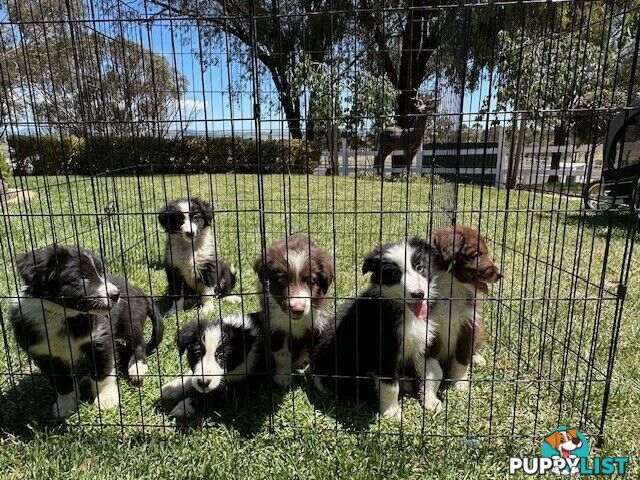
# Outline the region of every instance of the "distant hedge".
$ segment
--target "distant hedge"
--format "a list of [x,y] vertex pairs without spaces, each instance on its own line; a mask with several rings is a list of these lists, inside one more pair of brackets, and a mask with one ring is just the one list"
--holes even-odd
[[[103,137],[90,137],[85,139],[73,136],[68,137],[50,136],[15,136],[7,140],[14,153],[15,174],[94,174],[120,170],[129,167],[143,167],[150,172],[152,166],[155,173],[256,173],[259,167],[256,139],[222,137],[208,138],[196,136],[173,139],[150,137],[111,138]],[[264,173],[309,173],[320,164],[320,151],[318,144],[301,140],[285,140],[265,139],[260,142],[261,154],[260,171]]]

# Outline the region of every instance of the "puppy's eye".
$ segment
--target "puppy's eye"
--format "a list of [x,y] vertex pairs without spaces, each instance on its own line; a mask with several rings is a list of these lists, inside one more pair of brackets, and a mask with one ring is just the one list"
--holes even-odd
[[415,270],[419,273],[422,273],[424,269],[424,266],[422,264],[418,264],[415,266]]
[[194,219],[192,220],[199,220],[201,218],[201,214],[194,214],[192,218]]
[[288,282],[288,278],[286,277],[278,277],[276,280],[276,282],[280,285],[286,285]]
[[315,279],[313,278],[308,278],[306,281],[306,284],[307,282],[308,286],[312,286],[316,284],[317,283]]
[[474,258],[478,258],[482,256],[482,253],[480,252],[475,252],[474,257]]

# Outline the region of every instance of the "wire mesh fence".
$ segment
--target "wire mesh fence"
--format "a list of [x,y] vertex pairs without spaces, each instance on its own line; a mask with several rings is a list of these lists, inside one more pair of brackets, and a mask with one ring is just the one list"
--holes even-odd
[[[304,365],[288,365],[291,389],[271,381],[277,366],[273,336],[265,332],[266,363],[257,394],[247,375],[224,399],[194,394],[203,428],[221,423],[235,429],[312,429],[336,432],[355,429],[382,435],[529,441],[560,425],[578,426],[589,437],[602,441],[637,225],[638,131],[634,125],[619,138],[612,157],[603,157],[611,120],[619,111],[631,113],[640,93],[637,73],[639,8],[637,1],[467,4],[460,2],[329,2],[310,8],[303,2],[100,1],[10,0],[1,3],[0,107],[12,174],[1,210],[0,323],[3,335],[0,424],[11,432],[56,422],[56,374],[43,370],[16,336],[16,303],[25,280],[17,265],[21,255],[54,244],[81,247],[101,258],[106,274],[121,277],[149,296],[164,315],[165,338],[149,359],[143,386],[132,385],[127,370],[113,374],[119,402],[110,410],[83,402],[65,421],[68,426],[169,431],[181,425],[161,401],[161,386],[178,377],[196,382],[194,368],[173,340],[190,320],[202,323],[261,311],[268,326],[275,310],[265,308],[274,279],[258,278],[268,264],[267,248],[289,234],[308,236],[330,256],[334,275],[327,286],[325,310],[332,323],[343,305],[363,295],[372,280],[362,270],[366,255],[376,246],[416,235],[433,245],[434,233],[448,225],[469,226],[482,233],[503,276],[480,301],[488,340],[480,350],[485,364],[471,364],[466,389],[444,388],[438,394],[443,406],[435,413],[422,407],[414,391],[401,395],[402,419],[395,423],[374,415],[378,407],[344,406],[318,391],[313,379],[315,339]],[[213,307],[176,311],[167,272],[167,235],[157,216],[173,200],[199,198],[212,206],[208,229],[216,240],[212,256],[233,266],[240,305],[216,299]],[[594,186],[623,212],[589,210],[582,196]],[[603,174],[624,168],[632,189],[623,202],[615,202],[623,176]],[[452,293],[438,290],[434,302],[449,302]],[[45,295],[45,301],[64,305],[65,295]],[[445,384],[454,379],[443,363]],[[290,334],[297,327],[289,309]],[[200,253],[192,243],[192,265]],[[472,317],[481,306],[471,301]],[[415,379],[402,370],[401,379]]]

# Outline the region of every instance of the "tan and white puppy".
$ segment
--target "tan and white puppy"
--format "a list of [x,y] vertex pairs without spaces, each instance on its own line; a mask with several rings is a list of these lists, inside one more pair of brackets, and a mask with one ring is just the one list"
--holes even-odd
[[[465,389],[468,385],[468,367],[472,360],[477,364],[484,364],[484,359],[476,352],[484,343],[485,330],[482,315],[482,300],[488,291],[488,284],[497,282],[503,277],[500,269],[490,255],[485,237],[472,228],[458,225],[436,231],[431,241],[436,251],[436,263],[438,270],[435,281],[438,294],[438,300],[430,311],[429,320],[436,333],[433,343],[429,347],[429,357],[438,359],[443,367],[448,368],[448,375],[456,389]],[[431,398],[432,405],[436,408],[441,405],[436,396],[439,385],[432,384],[433,390],[427,393]]]

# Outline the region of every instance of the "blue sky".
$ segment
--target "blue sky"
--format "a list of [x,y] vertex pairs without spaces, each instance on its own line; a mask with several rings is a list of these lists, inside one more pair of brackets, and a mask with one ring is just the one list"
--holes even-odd
[[[185,127],[191,131],[204,133],[206,128],[209,134],[229,133],[232,119],[237,134],[242,130],[255,130],[252,108],[253,101],[250,83],[246,84],[246,90],[241,92],[230,92],[229,78],[238,79],[243,74],[249,79],[242,62],[227,58],[226,51],[217,51],[212,47],[202,47],[205,51],[203,57],[208,64],[202,73],[200,59],[197,53],[200,47],[198,28],[197,23],[192,21],[185,23],[164,18],[153,22],[126,22],[123,33],[128,37],[155,53],[160,54],[188,80],[187,90],[181,100],[181,120],[175,125]],[[283,113],[271,111],[263,105],[261,128],[263,134],[287,128]],[[478,90],[465,92],[463,109],[465,113],[476,112],[480,107],[482,97],[487,94],[488,86],[487,82],[483,82]],[[269,78],[262,80],[260,87],[263,100],[268,97],[277,105],[277,96]],[[104,22],[99,24],[98,28],[109,30],[109,34],[119,33],[122,23]],[[449,100],[451,111],[455,111],[457,100],[453,101]],[[473,121],[473,115],[465,116],[466,121]],[[230,101],[232,94],[234,99]]]

